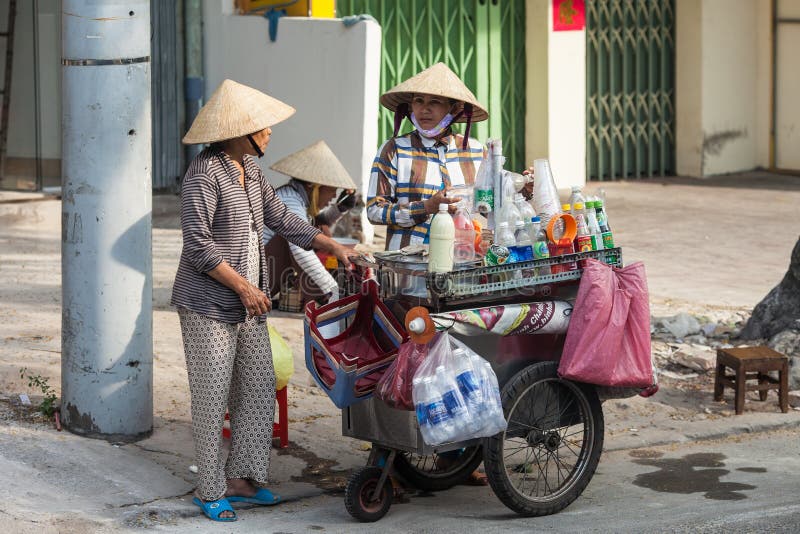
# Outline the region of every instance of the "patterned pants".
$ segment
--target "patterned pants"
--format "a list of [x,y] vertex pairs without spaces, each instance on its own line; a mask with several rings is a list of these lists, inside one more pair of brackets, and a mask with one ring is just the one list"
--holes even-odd
[[[217,500],[223,496],[227,488],[226,479],[235,478],[249,479],[258,486],[267,484],[273,428],[275,397],[275,377],[267,327],[255,318],[248,318],[244,323],[230,324],[219,322],[183,308],[178,310],[183,338],[191,398],[192,427],[198,473],[198,493],[203,500]],[[231,437],[231,451],[223,468],[222,447],[222,431],[226,406],[230,415]]]

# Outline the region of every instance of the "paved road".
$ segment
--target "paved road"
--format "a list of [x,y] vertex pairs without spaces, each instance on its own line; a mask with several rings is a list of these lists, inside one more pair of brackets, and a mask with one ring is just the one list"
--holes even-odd
[[[519,518],[502,506],[489,489],[463,486],[433,495],[412,497],[408,503],[393,505],[387,516],[377,524],[358,524],[351,520],[344,507],[341,495],[325,495],[286,503],[276,508],[242,510],[235,531],[240,532],[375,532],[379,527],[382,532],[480,532],[484,533],[548,531],[555,532],[800,532],[800,499],[797,494],[800,483],[800,430],[773,432],[716,441],[610,452],[604,455],[597,473],[583,495],[569,507],[557,515],[539,518]],[[181,513],[181,518],[168,525],[153,525],[157,531],[192,532],[211,527],[207,521]],[[145,515],[150,511],[142,510],[134,514]]]

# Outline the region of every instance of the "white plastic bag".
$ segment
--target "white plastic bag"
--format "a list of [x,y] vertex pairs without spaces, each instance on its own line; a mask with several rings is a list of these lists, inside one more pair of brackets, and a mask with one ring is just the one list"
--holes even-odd
[[459,342],[455,351],[450,344],[454,340],[446,332],[438,335],[431,343],[428,356],[419,367],[414,377],[412,393],[415,409],[423,439],[429,446],[493,435],[505,428],[496,377],[488,363]]

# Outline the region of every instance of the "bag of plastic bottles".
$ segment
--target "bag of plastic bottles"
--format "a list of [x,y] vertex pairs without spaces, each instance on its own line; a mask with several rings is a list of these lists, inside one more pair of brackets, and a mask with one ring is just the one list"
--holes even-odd
[[459,342],[454,349],[451,343],[452,339],[446,332],[437,336],[430,345],[428,356],[418,368],[413,380],[412,392],[415,409],[423,439],[428,445],[434,445],[492,435],[505,428],[496,377],[487,362]]
[[428,345],[415,343],[408,341],[400,346],[398,355],[394,361],[387,369],[376,385],[374,395],[393,408],[405,410],[414,410],[414,404],[412,398],[412,381],[419,366],[426,357],[429,349]]

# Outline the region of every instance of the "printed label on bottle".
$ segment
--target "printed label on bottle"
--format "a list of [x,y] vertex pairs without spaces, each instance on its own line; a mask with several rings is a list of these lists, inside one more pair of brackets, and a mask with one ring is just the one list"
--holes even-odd
[[480,391],[474,375],[471,371],[465,371],[456,377],[460,392],[465,399],[480,399]]
[[449,419],[449,415],[444,403],[440,400],[429,403],[427,407],[427,419],[430,424],[433,425],[439,424]]
[[418,422],[419,426],[421,427],[428,424],[428,413],[425,405],[421,403],[417,403],[415,409]]
[[533,246],[533,253],[535,259],[545,259],[549,258],[549,252],[548,243],[541,241],[536,241]]
[[454,390],[450,390],[445,393],[442,397],[447,412],[451,417],[455,417],[459,415],[465,411],[465,407],[456,394]]
[[578,252],[587,252],[592,251],[592,240],[591,236],[586,235],[582,235],[577,237],[576,242],[577,248],[576,246]]
[[612,232],[608,231],[609,232],[603,232],[602,235],[603,244],[606,249],[614,248],[614,244]]
[[478,212],[485,214],[493,211],[494,205],[494,191],[491,189],[477,189],[475,192],[475,206]]

